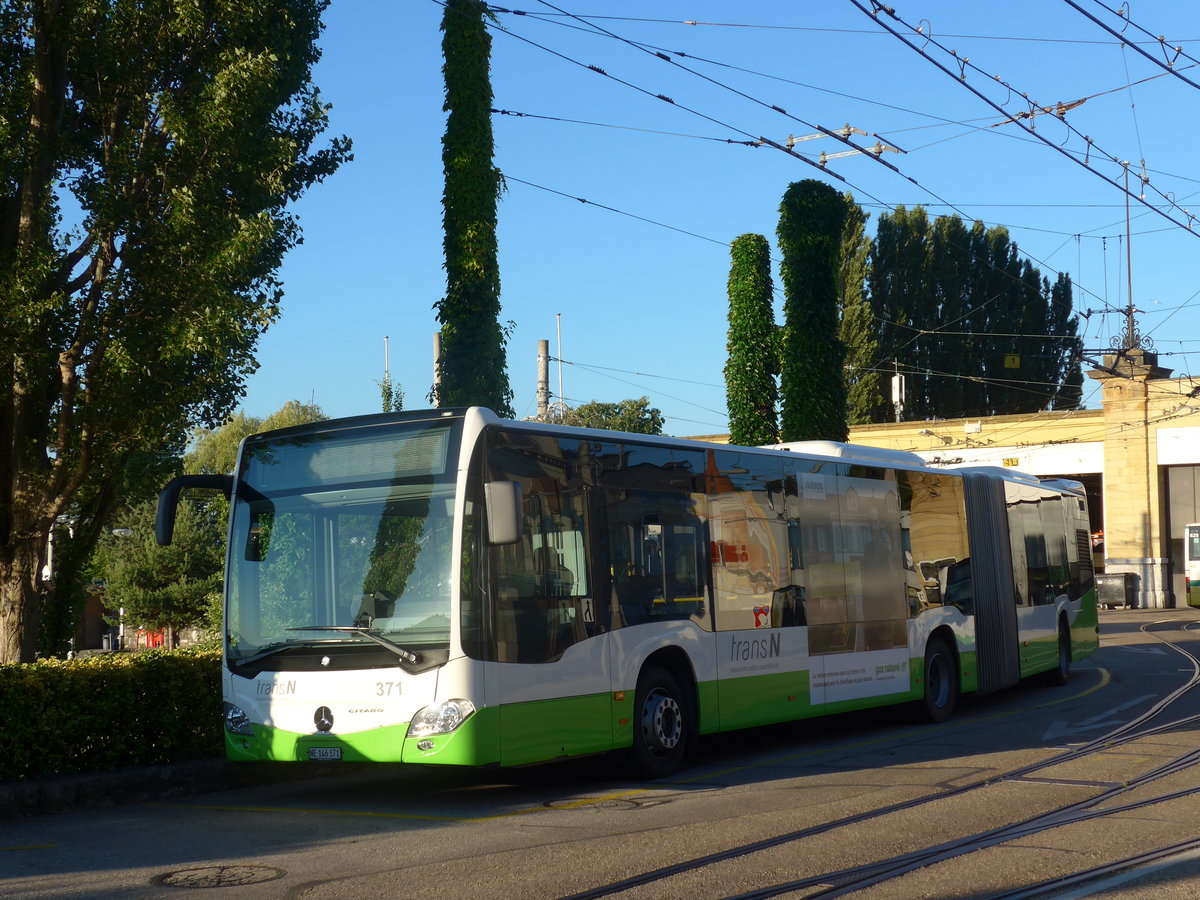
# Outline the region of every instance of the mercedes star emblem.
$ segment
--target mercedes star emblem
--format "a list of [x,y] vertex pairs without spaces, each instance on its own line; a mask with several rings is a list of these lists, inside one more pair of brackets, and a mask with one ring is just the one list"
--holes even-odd
[[326,733],[331,730],[333,723],[333,715],[331,710],[327,706],[322,706],[317,709],[314,715],[314,720],[316,727],[319,732]]

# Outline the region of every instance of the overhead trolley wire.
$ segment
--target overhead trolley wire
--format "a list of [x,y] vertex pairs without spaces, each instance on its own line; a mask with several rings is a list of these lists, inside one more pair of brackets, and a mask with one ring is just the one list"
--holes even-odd
[[[560,9],[547,0],[538,0],[544,5],[564,15],[585,23],[595,30],[642,52],[655,57],[711,84],[733,93],[751,102],[778,113],[790,119],[838,140],[857,151],[898,172],[896,168],[868,148],[861,147],[849,138],[818,124],[810,122],[789,112],[779,105],[769,103],[674,60],[667,53],[648,49],[638,43]],[[759,137],[765,144],[793,154],[791,148],[765,137]],[[846,179],[817,163],[800,156],[804,161],[842,181]],[[734,129],[744,134],[740,129]]]
[[[611,74],[601,67],[593,64],[585,63],[514,32],[495,22],[491,22],[486,25],[515,39],[535,47],[573,65],[589,70],[646,96],[663,102],[737,133],[760,141],[803,162],[840,181],[846,181],[841,175],[826,168],[820,164],[785,146],[762,136],[756,136],[742,129],[681,103],[662,93],[657,93]],[[438,5],[445,6],[444,0],[434,0]]]
[[[882,36],[876,30],[809,26],[689,20],[597,14],[578,14],[577,18],[652,24],[681,25],[692,27],[715,27],[719,28],[794,31],[840,34]],[[1064,38],[1050,38],[1014,35],[948,34],[944,37],[965,39],[1111,46],[1113,41]],[[489,11],[532,17],[557,15],[572,16],[576,14],[536,12],[489,5]],[[1182,43],[1190,43],[1197,39],[1187,39]],[[1156,43],[1148,40],[1142,43]]]
[[[1152,211],[1195,236],[1200,236],[1192,227],[1194,216],[1186,210],[1181,210],[1189,219],[1183,222],[1146,200],[1143,194],[1135,193],[1112,178],[1092,167],[1088,161],[1093,150],[1121,166],[1121,160],[1098,147],[1093,139],[1077,130],[1066,120],[1065,113],[1057,118],[1070,133],[1083,138],[1087,145],[1087,154],[1082,162],[1075,155],[1042,135],[1023,121],[1021,113],[1012,113],[967,81],[965,72],[970,69],[1025,99],[1031,110],[1040,109],[1039,105],[1017,90],[1009,83],[987,72],[936,39],[902,19],[894,9],[876,0],[869,0],[872,8],[868,9],[860,0],[849,0],[853,6],[901,42],[1001,114],[1010,117],[1011,121],[1046,145]],[[958,73],[927,53],[925,48],[932,45],[953,59],[959,69]],[[1140,176],[1143,188],[1148,187],[1161,197],[1171,208],[1180,208],[1174,200],[1151,183],[1146,175]],[[885,21],[884,17],[892,20],[919,37],[925,45],[919,48],[903,33]],[[1129,164],[1123,164],[1127,174]]]
[[[952,209],[965,219],[974,219],[962,210],[893,165],[882,159],[881,155],[860,147],[849,139],[818,125],[793,115],[778,105],[757,98],[671,59],[663,52],[650,50],[636,42],[596,25],[591,26],[596,32],[612,38],[671,64],[710,83],[776,112],[839,140],[884,166]],[[860,193],[883,205],[888,206],[874,195],[850,182],[845,178],[809,160],[804,160],[848,184]],[[538,0],[544,5],[564,15],[579,21],[585,21],[582,17],[559,9],[547,0]],[[1028,256],[1058,275],[1059,271],[1036,257]],[[764,138],[764,142],[779,149],[791,149]],[[1092,293],[1081,285],[1077,286],[1086,293]],[[744,134],[740,129],[734,129]]]
[[[1168,61],[1159,60],[1139,46],[1137,42],[1128,41],[1121,33],[1115,30],[1072,0],[1063,0],[1067,5],[1071,7],[1120,41],[1122,46],[1128,45],[1137,52],[1152,62],[1191,86],[1200,89],[1200,84],[1184,76],[1173,64],[1174,60]],[[1134,22],[1127,16],[1111,9],[1098,0],[1093,1],[1115,16],[1122,18],[1129,24],[1148,35],[1152,34]],[[1155,40],[1161,47],[1165,57],[1167,50],[1166,40],[1160,36]],[[1189,59],[1194,59],[1183,52],[1181,47],[1175,47],[1176,58],[1182,55]]]
[[525,180],[505,173],[505,179],[577,201],[582,204],[594,206],[611,212],[706,241],[727,247],[728,242],[703,235],[641,216],[623,211],[606,205]]
[[[889,169],[967,220],[973,221],[975,217],[970,216],[958,206],[947,201],[939,195],[876,154],[863,149],[843,136],[788,112],[780,106],[754,97],[673,60],[660,51],[653,51],[607,29],[587,23],[592,27],[594,33],[606,36],[667,62],[714,85],[730,91],[763,107],[780,113],[785,116],[837,139],[859,151]],[[684,110],[748,136],[749,132],[726,124],[701,112],[679,104],[651,91],[610,75],[602,69],[581,62],[497,25],[499,30],[571,63],[600,73],[645,95],[664,99]],[[868,197],[885,208],[894,209],[894,207],[825,166],[811,160],[778,142],[765,138],[758,138],[765,144],[785,152],[850,186],[859,194]],[[1059,270],[1026,251],[1027,256],[1054,274],[1060,274]],[[559,9],[545,0],[538,1],[577,21],[584,21],[581,17]],[[1073,278],[1073,284],[1084,293],[1101,300],[1099,296]]]
[[[948,202],[910,176],[902,172],[896,167],[879,158],[876,154],[864,150],[853,142],[820,126],[790,114],[780,106],[768,103],[729,86],[672,60],[663,53],[649,50],[632,41],[598,26],[591,25],[596,32],[613,38],[646,53],[661,59],[710,83],[731,91],[746,99],[777,112],[838,139],[859,151],[871,157],[966,218],[972,219],[955,205]],[[585,64],[566,55],[515,33],[494,23],[489,23],[490,27],[494,27],[510,36],[550,53],[559,58],[602,75],[648,96],[663,100],[693,114],[744,135],[751,136],[750,133],[723,122],[698,110],[677,103],[671,99],[614,76],[597,66]],[[777,142],[764,138],[759,138],[762,143],[788,153],[839,180],[850,184],[844,177],[808,159]],[[710,238],[639,216],[634,216],[614,208],[592,203],[619,214],[625,215],[715,243],[725,245],[725,242]],[[525,184],[565,196],[571,195],[518,179],[512,179]],[[868,192],[851,184],[860,194],[870,197],[881,205],[892,208]],[[1053,273],[1058,271],[1033,255],[1026,254]],[[1096,295],[1073,279],[1073,283],[1077,289],[1089,294]],[[564,15],[583,21],[577,16],[560,11]],[[583,198],[571,197],[580,202],[591,203]],[[980,306],[996,301],[998,295]],[[558,9],[546,1],[545,5],[554,9]],[[728,143],[742,143],[735,140]]]

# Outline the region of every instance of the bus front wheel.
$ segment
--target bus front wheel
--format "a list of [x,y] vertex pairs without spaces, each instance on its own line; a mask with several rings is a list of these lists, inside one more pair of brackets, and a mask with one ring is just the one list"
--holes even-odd
[[925,719],[933,723],[943,723],[951,717],[958,700],[959,688],[955,659],[945,640],[940,637],[934,637],[929,640],[926,649],[924,663],[924,682],[923,713]]
[[676,676],[667,669],[653,666],[645,669],[639,678],[635,696],[635,716],[631,763],[636,774],[648,778],[660,778],[670,774],[679,768],[687,751],[689,730],[689,706]]

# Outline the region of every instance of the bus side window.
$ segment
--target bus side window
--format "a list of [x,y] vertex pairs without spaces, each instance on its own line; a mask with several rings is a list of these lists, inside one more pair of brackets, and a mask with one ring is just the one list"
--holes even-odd
[[[612,575],[613,596],[620,609],[622,624],[631,625],[667,619],[704,618],[707,592],[707,544],[703,520],[691,512],[699,503],[692,495],[628,491],[607,491],[604,508],[609,538],[609,559]],[[658,508],[663,512],[646,512]]]

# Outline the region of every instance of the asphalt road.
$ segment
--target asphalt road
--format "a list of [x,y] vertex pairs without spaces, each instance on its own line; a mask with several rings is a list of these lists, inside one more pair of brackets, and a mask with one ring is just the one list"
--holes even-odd
[[[1200,897],[1200,686],[1200,663],[1200,611],[1124,610],[1103,613],[1101,650],[1074,669],[1067,687],[1026,686],[968,701],[955,718],[941,726],[918,725],[906,708],[823,719],[706,738],[686,771],[665,782],[631,782],[611,758],[508,771],[478,771],[357,767],[328,777],[299,779],[175,797],[158,796],[136,803],[0,821],[0,895],[6,899],[183,897],[199,889],[205,898],[562,898],[566,897],[681,898],[769,897],[980,898],[1028,896],[1158,898]],[[1085,885],[1071,880],[1081,872],[1093,872]]]

